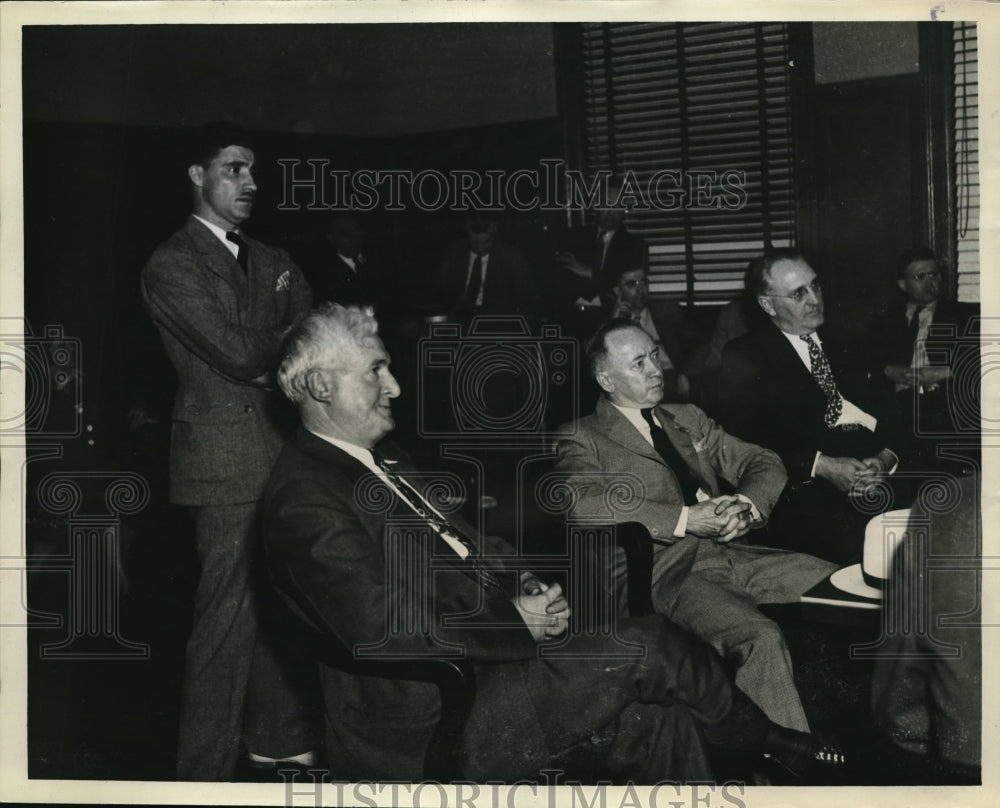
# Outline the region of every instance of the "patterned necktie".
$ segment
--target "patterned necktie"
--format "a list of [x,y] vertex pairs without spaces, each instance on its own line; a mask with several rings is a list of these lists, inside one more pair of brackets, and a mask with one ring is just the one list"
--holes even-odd
[[493,595],[506,595],[505,590],[500,580],[494,572],[484,564],[478,553],[476,546],[448,521],[443,518],[403,476],[395,472],[378,452],[371,451],[376,464],[395,488],[400,497],[439,535],[446,536],[464,546],[468,553],[466,559],[478,575],[481,586]]
[[244,239],[235,231],[228,231],[226,234],[226,239],[238,247],[236,259],[246,275],[248,271],[248,248]]
[[800,335],[801,339],[807,343],[809,354],[812,375],[827,399],[827,403],[824,418],[827,427],[832,429],[836,424],[843,410],[843,400],[838,390],[828,361],[824,353],[811,334]]
[[642,416],[649,426],[654,448],[675,475],[682,493],[683,498],[686,505],[694,505],[698,503],[697,494],[701,482],[697,479],[658,423],[652,418],[652,408],[645,408],[640,410]]

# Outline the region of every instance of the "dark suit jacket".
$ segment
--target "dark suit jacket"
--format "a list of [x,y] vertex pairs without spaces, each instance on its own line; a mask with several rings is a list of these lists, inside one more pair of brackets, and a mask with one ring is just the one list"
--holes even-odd
[[[510,589],[505,597],[484,593],[470,565],[427,529],[418,528],[403,539],[409,549],[399,558],[386,552],[389,518],[401,519],[412,526],[415,518],[366,467],[340,449],[300,428],[281,454],[268,485],[263,502],[263,530],[269,567],[278,590],[324,631],[332,634],[349,647],[378,644],[380,654],[404,656],[463,654],[477,666],[477,698],[464,738],[470,772],[485,764],[489,771],[521,776],[526,759],[535,771],[543,734],[523,679],[524,665],[537,656],[537,647],[510,599],[517,576],[502,572]],[[323,669],[327,716],[341,752],[350,756],[344,767],[350,776],[392,776],[420,779],[424,752],[439,711],[439,698],[434,684],[355,677]],[[451,513],[448,519],[486,554],[513,556],[514,550],[500,539],[480,539],[475,530]],[[401,458],[396,470],[406,475],[412,470],[396,448],[382,443],[378,451],[388,458]],[[398,565],[430,553],[437,571],[429,580],[426,568]],[[408,631],[387,632],[393,615],[404,615],[414,621]],[[484,726],[484,715],[506,715],[507,721]],[[420,475],[408,479],[420,488]],[[425,627],[415,618],[418,614],[428,621]],[[490,565],[500,571],[500,560]]]
[[162,337],[167,354],[177,370],[178,388],[174,404],[171,446],[171,500],[184,505],[234,504],[257,501],[281,445],[280,408],[288,406],[256,380],[275,369],[281,332],[310,307],[311,296],[302,274],[284,251],[269,247],[243,234],[250,252],[248,277],[225,246],[198,220],[190,216],[184,226],[156,249],[142,272],[142,288],[145,304]]
[[[913,346],[906,317],[906,301],[900,298],[882,312],[874,322],[865,345],[872,371],[881,374],[887,364],[909,366],[912,360]],[[933,329],[942,331],[949,326],[957,339],[965,336],[971,319],[979,312],[978,305],[945,300],[939,300],[935,308],[932,324]],[[929,358],[932,364],[943,364],[932,352]],[[929,342],[941,342],[936,340],[931,335]],[[954,354],[949,358],[954,361]]]
[[329,240],[320,237],[301,244],[293,254],[299,262],[312,289],[314,302],[332,301],[345,305],[378,305],[383,298],[383,285],[385,281],[380,262],[369,255],[367,250],[362,253],[365,262],[356,270],[343,260]]
[[[483,305],[478,313],[492,315],[521,315],[531,323],[537,322],[541,314],[541,303],[530,267],[523,255],[513,246],[498,240],[491,250],[487,264],[483,290]],[[463,239],[449,245],[439,271],[438,294],[447,311],[455,313],[459,308],[466,290],[470,253],[468,242]]]
[[559,250],[572,253],[581,262],[595,269],[595,274],[589,281],[568,272],[556,273],[555,283],[556,305],[560,308],[572,307],[575,300],[580,297],[588,300],[599,294],[608,302],[615,277],[623,271],[649,267],[649,247],[644,239],[629,232],[624,226],[615,231],[608,245],[602,269],[599,264],[601,249],[597,241],[598,229],[591,225],[586,227],[572,228],[561,235],[557,240]]
[[781,458],[793,483],[808,479],[818,450],[830,456],[865,458],[894,444],[894,426],[878,388],[869,383],[867,375],[844,347],[821,330],[820,337],[841,395],[879,420],[875,434],[865,430],[846,432],[827,429],[824,419],[826,399],[810,373],[780,330],[771,324],[729,342],[724,350],[719,393],[721,422],[730,433],[775,451]]

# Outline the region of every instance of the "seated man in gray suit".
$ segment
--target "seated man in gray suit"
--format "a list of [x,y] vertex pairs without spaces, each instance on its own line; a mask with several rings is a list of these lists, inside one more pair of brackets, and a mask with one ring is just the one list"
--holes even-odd
[[[592,751],[605,770],[640,783],[711,778],[703,744],[768,753],[798,773],[834,770],[844,757],[805,734],[777,726],[730,682],[715,652],[659,615],[623,619],[616,624],[618,638],[640,645],[645,653],[625,659],[611,635],[575,631],[567,601],[557,583],[549,585],[528,571],[504,540],[485,536],[450,511],[440,496],[440,480],[418,472],[386,437],[394,427],[392,402],[400,393],[371,310],[325,304],[290,331],[277,381],[299,410],[302,425],[276,463],[264,496],[263,529],[270,570],[279,593],[331,641],[353,649],[376,646],[388,659],[462,655],[476,670],[476,691],[457,755],[465,778],[490,780],[537,779],[567,751]],[[328,756],[340,777],[351,779],[421,779],[424,753],[440,714],[439,691],[430,683],[359,676],[323,667]]]
[[[730,436],[694,405],[663,405],[663,374],[652,337],[629,320],[617,319],[602,325],[587,347],[591,372],[604,393],[593,414],[560,428],[557,469],[567,473],[575,492],[574,517],[603,522],[639,522],[647,527],[654,542],[652,601],[656,609],[706,641],[736,666],[736,683],[778,724],[804,731],[809,726],[793,681],[789,652],[779,627],[760,613],[755,604],[791,602],[835,569],[834,565],[809,556],[734,541],[765,521],[787,480],[780,459],[772,452]],[[625,599],[624,551],[618,550],[613,574],[623,603]]]

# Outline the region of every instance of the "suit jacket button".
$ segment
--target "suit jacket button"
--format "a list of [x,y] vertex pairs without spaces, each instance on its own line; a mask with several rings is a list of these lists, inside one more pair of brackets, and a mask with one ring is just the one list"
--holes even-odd
[[655,528],[652,528],[650,532],[654,536],[659,534],[659,530]]
[[253,410],[253,406],[248,404],[244,408],[245,413],[251,413]]

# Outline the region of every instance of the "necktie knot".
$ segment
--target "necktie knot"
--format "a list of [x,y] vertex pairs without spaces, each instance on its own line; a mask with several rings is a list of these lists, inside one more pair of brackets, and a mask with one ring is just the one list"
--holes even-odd
[[641,408],[640,412],[650,429],[650,435],[654,448],[666,465],[673,473],[678,483],[683,500],[686,505],[693,505],[697,503],[697,492],[701,485],[700,480],[694,475],[689,467],[662,428],[653,418],[652,408]]
[[227,231],[225,235],[226,239],[237,246],[237,250],[236,259],[245,273],[248,268],[248,248],[246,242],[237,231]]

